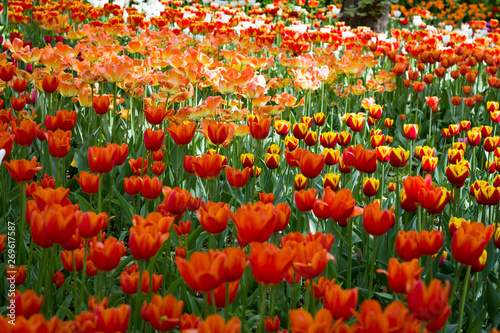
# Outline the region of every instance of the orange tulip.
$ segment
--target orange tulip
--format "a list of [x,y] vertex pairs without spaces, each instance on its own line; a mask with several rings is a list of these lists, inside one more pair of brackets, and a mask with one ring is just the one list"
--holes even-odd
[[452,253],[455,260],[464,265],[473,265],[481,256],[486,247],[494,233],[494,226],[492,225],[486,226],[479,222],[468,223],[463,221],[460,226],[454,234],[452,240]]
[[223,317],[217,314],[212,314],[205,318],[205,320],[198,325],[197,329],[199,333],[215,333],[213,332],[222,333],[239,333],[241,330],[241,324],[238,317],[234,317],[226,323]]
[[147,150],[150,151],[155,151],[160,150],[162,146],[164,141],[165,134],[163,130],[160,130],[154,131],[149,128],[145,131],[144,136],[144,144]]
[[27,147],[31,146],[41,124],[36,124],[35,122],[28,119],[22,119],[18,127],[17,122],[12,122],[12,134],[14,134],[14,140],[19,146]]
[[69,131],[73,129],[76,123],[77,117],[77,113],[74,111],[69,111],[64,109],[62,110],[58,110],[56,113],[57,122],[59,129],[66,131]]
[[15,72],[16,66],[12,63],[8,63],[4,66],[0,66],[0,79],[5,82],[8,82],[12,80],[15,74]]
[[115,165],[116,157],[116,151],[114,147],[110,146],[104,147],[100,147],[94,146],[88,148],[88,161],[89,167],[93,172],[101,174],[102,173],[107,173],[111,171]]
[[307,152],[301,156],[299,163],[300,163],[301,174],[310,179],[314,179],[322,172],[324,165],[324,158],[322,154],[314,154]]
[[170,295],[163,297],[159,295],[154,295],[148,305],[145,300],[141,309],[141,316],[143,320],[149,322],[154,329],[160,331],[170,331],[176,328],[180,322],[184,303],[182,300],[178,301],[174,296]]
[[109,110],[109,107],[111,103],[111,101],[108,95],[104,95],[100,96],[98,95],[94,95],[92,101],[92,105],[94,110],[98,115],[102,115],[106,114]]
[[297,191],[294,193],[295,203],[298,209],[302,212],[306,212],[306,213],[312,210],[316,199],[317,191],[316,189],[312,188],[307,191],[303,190]]
[[[146,105],[145,109],[143,109],[146,119],[147,122],[152,125],[160,125],[168,115],[169,111],[166,110],[165,106],[157,106],[157,107],[149,105]],[[172,130],[172,124],[174,124],[174,128],[173,129],[175,132],[179,128],[175,129],[175,126],[176,127],[174,123],[170,123],[170,127]],[[190,124],[194,124],[194,127],[196,127],[196,124],[192,123],[188,123]],[[183,125],[178,126],[182,128]],[[171,137],[174,139],[175,142],[174,136]],[[194,134],[194,128],[193,131],[193,136]],[[193,125],[189,125],[190,127]]]
[[135,176],[139,176],[144,175],[147,173],[148,165],[148,160],[143,158],[144,157],[141,157],[137,159],[129,159],[129,165],[131,169]]
[[385,274],[387,277],[389,286],[392,291],[398,294],[406,294],[406,287],[408,283],[412,280],[418,280],[424,268],[419,268],[418,258],[413,260],[401,263],[395,258],[392,258],[389,260],[388,271],[377,269],[377,272]]
[[21,293],[19,290],[15,290],[14,302],[15,312],[16,316],[22,317],[29,318],[34,315],[39,313],[41,308],[44,296],[43,295],[37,296],[35,291],[28,289]]
[[342,319],[345,321],[349,319],[352,315],[353,310],[355,310],[357,306],[358,300],[358,290],[357,288],[341,290],[343,289],[337,284],[330,284],[327,288],[325,292],[324,301],[324,305],[325,309],[329,310],[335,320]]
[[62,158],[66,156],[69,152],[71,145],[71,131],[56,130],[55,132],[49,131],[46,136],[47,136],[47,140],[49,148],[49,154],[56,158]]
[[178,187],[172,189],[168,187],[164,187],[162,190],[164,197],[164,203],[168,212],[173,215],[182,215],[187,210],[189,201],[191,197],[191,195],[189,191],[181,189]]
[[304,243],[298,243],[293,249],[295,253],[292,264],[295,271],[301,276],[306,279],[313,279],[320,275],[328,263],[329,260],[334,260],[334,258],[323,246],[320,242],[314,241]]
[[335,193],[332,189],[327,187],[323,192],[323,198],[316,200],[313,210],[317,217],[320,209],[325,209],[329,210],[330,218],[337,222],[342,226],[347,226],[347,219],[353,217],[363,214],[363,209],[355,206],[355,201],[352,196],[352,192],[347,189],[342,189]]
[[206,132],[208,138],[213,144],[218,146],[225,142],[229,134],[229,128],[230,126],[226,123],[220,123],[211,121],[208,125],[206,130],[207,134]]
[[230,186],[237,189],[241,188],[246,185],[247,181],[248,183],[250,168],[246,167],[241,171],[237,169],[233,169],[233,168],[229,166],[225,166],[226,176],[228,182]]
[[249,261],[253,276],[256,281],[267,286],[271,286],[276,285],[282,282],[290,267],[294,258],[293,257],[291,248],[286,247],[280,251],[274,244],[262,243],[255,242],[251,244]]
[[264,140],[268,136],[270,128],[271,123],[271,119],[267,119],[261,118],[260,120],[256,118],[256,119],[250,121],[249,123],[250,133],[254,139],[259,140]]
[[412,259],[419,258],[422,254],[420,247],[420,237],[419,233],[413,230],[407,231],[401,230],[396,237],[395,248],[398,256],[405,261],[411,261]]
[[394,208],[392,207],[388,210],[381,210],[379,203],[373,203],[366,206],[363,211],[363,226],[366,232],[374,236],[381,236],[385,234],[388,230],[394,226],[395,222]]
[[126,332],[128,329],[130,313],[130,309],[131,309],[129,305],[122,304],[117,308],[110,308],[106,309],[102,307],[97,307],[95,312],[96,320],[95,328],[97,331],[108,332]]
[[79,221],[78,230],[82,238],[89,239],[98,235],[99,231],[106,229],[108,224],[108,214],[105,212],[97,214],[93,212],[85,212],[79,217]]
[[125,251],[123,241],[119,242],[116,238],[110,237],[101,242],[97,241],[93,241],[89,257],[97,268],[101,271],[107,272],[115,269],[119,265],[121,257],[123,256]]
[[170,134],[172,138],[177,145],[182,146],[189,144],[192,140],[194,136],[196,128],[196,123],[190,122],[184,123],[180,125],[176,125],[175,123],[171,122],[169,128],[166,129]]
[[273,233],[276,226],[276,218],[275,207],[271,204],[264,204],[260,202],[253,204],[249,203],[245,206],[241,206],[236,212],[237,213],[230,212],[230,215],[238,231],[237,238],[238,244],[241,246],[245,246],[252,242],[266,242]]
[[359,312],[354,314],[357,320],[357,328],[365,332],[381,333],[388,332],[400,332],[407,328],[409,332],[419,331],[420,324],[414,324],[414,327],[407,327],[413,324],[409,323],[410,317],[408,311],[403,303],[398,301],[395,301],[388,305],[383,312],[380,303],[376,300],[369,300],[366,300],[361,304]]
[[121,143],[123,144],[119,145],[116,143],[110,143],[108,142],[106,146],[107,147],[112,146],[115,150],[115,161],[114,165],[117,166],[124,164],[127,158],[129,150],[128,145],[125,143]]
[[[139,279],[140,273],[139,273],[137,264],[132,264],[127,267],[124,272],[120,274],[120,289],[128,295],[132,295],[137,293],[138,289]],[[142,274],[141,287],[141,292],[148,294],[150,289],[150,282],[152,282],[151,289],[151,293],[155,293],[160,289],[163,278],[160,274],[153,274],[151,278],[149,271],[145,270]]]
[[443,231],[438,231],[434,229],[430,231],[424,230],[420,231],[419,243],[419,247],[423,255],[431,256],[436,254],[440,250],[443,245]]
[[209,180],[216,178],[220,173],[223,167],[223,159],[221,155],[217,154],[214,155],[206,154],[199,157],[197,157],[192,160],[193,171],[198,177]]
[[200,224],[204,230],[212,234],[217,235],[223,232],[226,228],[229,221],[229,211],[230,213],[229,205],[222,202],[216,203],[209,201],[208,203],[202,202],[201,205],[201,209],[197,210],[196,213],[199,220]]
[[48,74],[44,76],[42,80],[42,88],[44,92],[49,94],[53,93],[57,90],[59,82],[57,76],[53,76],[49,74]]
[[[133,176],[131,177],[125,177],[123,181],[124,185],[124,192],[131,196],[134,196],[140,193],[142,186],[142,178]],[[80,179],[81,177],[81,172],[80,174]],[[98,191],[94,192],[95,193]]]
[[34,157],[29,161],[24,159],[20,160],[11,160],[10,162],[4,161],[4,164],[12,177],[16,182],[20,183],[24,183],[32,180],[38,171],[42,170],[42,167],[36,162],[36,157]]
[[145,176],[142,178],[141,191],[141,195],[147,200],[154,200],[160,196],[162,189],[163,179],[161,180],[157,177],[150,178],[149,176]]
[[427,322],[430,322],[436,319],[445,311],[448,304],[448,298],[450,290],[450,284],[448,279],[443,287],[441,280],[433,279],[427,287],[423,281],[413,281],[407,285],[407,297],[406,301],[409,308],[413,315],[419,320]]
[[206,293],[213,290],[219,286],[222,282],[219,273],[224,263],[225,257],[217,254],[210,249],[208,253],[202,252],[196,252],[192,253],[188,261],[179,257],[176,258],[176,264],[182,277],[188,286],[195,291],[203,293]]

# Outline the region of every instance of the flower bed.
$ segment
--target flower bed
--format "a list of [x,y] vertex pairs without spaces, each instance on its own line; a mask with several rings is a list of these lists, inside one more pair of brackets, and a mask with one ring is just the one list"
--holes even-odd
[[498,74],[500,34],[495,7],[434,2],[415,7],[392,6],[388,32],[378,34],[365,27],[351,29],[338,20],[340,6],[315,2],[259,5],[254,2],[191,3],[152,1],[147,3],[53,2],[9,1],[1,14],[5,36],[0,64],[2,94],[0,116],[0,245],[2,293],[0,332],[150,332],[154,331],[247,332],[497,332],[500,325],[500,230],[499,226],[500,172]]

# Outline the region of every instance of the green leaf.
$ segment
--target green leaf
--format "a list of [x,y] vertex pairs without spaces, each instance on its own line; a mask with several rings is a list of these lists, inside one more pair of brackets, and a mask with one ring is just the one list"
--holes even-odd
[[115,195],[118,199],[119,203],[120,201],[121,208],[124,212],[125,213],[128,220],[129,221],[131,221],[133,217],[133,207],[125,200],[120,192],[114,186],[113,190],[115,194]]
[[486,307],[487,312],[490,317],[494,317],[498,312],[498,310],[500,306],[500,298],[493,285],[490,281],[491,280],[486,280],[486,289],[484,295],[484,299]]
[[77,199],[72,201],[76,201],[79,205],[81,210],[85,212],[93,211],[94,210],[91,204],[82,196],[76,192],[70,192],[70,196],[72,196],[76,198]]

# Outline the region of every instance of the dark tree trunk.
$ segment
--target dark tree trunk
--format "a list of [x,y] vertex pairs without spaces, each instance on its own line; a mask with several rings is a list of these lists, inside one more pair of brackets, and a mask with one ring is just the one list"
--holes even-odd
[[346,26],[354,28],[361,26],[370,27],[373,31],[380,32],[385,32],[388,24],[390,8],[390,4],[381,4],[383,1],[374,0],[373,3],[365,6],[359,4],[361,0],[344,0],[340,16],[340,20],[345,22]]

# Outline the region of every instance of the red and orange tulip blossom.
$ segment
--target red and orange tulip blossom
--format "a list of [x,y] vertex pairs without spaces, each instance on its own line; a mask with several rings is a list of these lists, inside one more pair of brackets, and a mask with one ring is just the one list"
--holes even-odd
[[334,258],[323,246],[319,241],[312,241],[310,242],[302,243],[298,243],[293,249],[295,253],[292,264],[295,271],[301,276],[306,279],[313,279],[321,274],[328,263],[329,260],[334,260]]
[[257,117],[253,120],[249,121],[248,125],[250,129],[250,133],[254,139],[259,140],[264,140],[269,134],[269,132],[271,124],[271,120],[270,118],[264,119],[266,118],[257,119]]
[[122,304],[117,308],[105,308],[98,306],[95,311],[96,321],[96,330],[104,332],[126,332],[128,329],[130,313],[131,309],[129,305]]
[[154,131],[149,128],[145,130],[144,137],[144,144],[147,150],[150,151],[155,151],[160,150],[162,146],[164,141],[165,134],[163,130],[160,130]]
[[161,233],[158,229],[156,224],[152,223],[141,223],[131,228],[130,227],[130,232],[129,245],[132,256],[137,260],[148,260],[154,256],[157,252],[161,246],[164,241],[170,236],[169,233]]
[[[146,119],[147,122],[152,125],[160,125],[168,115],[170,111],[167,111],[163,105],[157,107],[149,105],[146,105],[145,109],[143,109]],[[193,133],[194,136],[194,128],[196,127],[196,123],[189,123],[189,127],[190,127],[194,124]],[[176,125],[172,122],[170,127],[172,130],[172,124]],[[173,136],[172,137],[177,144],[177,142]],[[177,128],[177,132],[179,130],[178,126]]]
[[313,188],[310,188],[310,189],[306,191],[306,190],[295,191],[294,195],[295,203],[297,207],[298,210],[305,213],[309,212],[312,210],[316,200],[317,190]]
[[141,195],[147,200],[154,200],[159,197],[162,192],[162,188],[163,180],[162,178],[161,180],[157,177],[150,178],[149,176],[145,176],[142,178],[141,189]]
[[493,225],[485,226],[483,223],[477,222],[468,223],[463,221],[460,226],[453,235],[452,242],[452,249],[453,257],[460,263],[464,265],[473,265],[481,256],[486,246],[493,235],[495,229]]
[[324,158],[322,154],[314,154],[308,151],[302,155],[299,162],[300,164],[301,173],[306,177],[310,179],[316,178],[322,171],[325,163]]
[[240,320],[236,317],[231,318],[229,321],[225,322],[224,318],[217,314],[212,314],[205,318],[205,320],[198,325],[197,329],[199,333],[211,333],[215,332],[220,333],[241,333],[241,325]]
[[357,320],[357,323],[353,325],[352,329],[356,329],[365,332],[381,333],[386,332],[396,332],[403,331],[406,327],[411,332],[418,331],[421,325],[417,322],[415,328],[408,328],[410,316],[403,302],[395,301],[391,303],[382,311],[382,307],[378,301],[369,299],[364,301],[361,305],[358,313],[353,313]]
[[374,236],[381,236],[385,234],[388,230],[394,226],[395,222],[394,208],[392,207],[388,210],[381,210],[379,203],[373,203],[366,206],[363,211],[363,226],[366,232]]
[[145,300],[141,308],[141,316],[143,320],[149,322],[153,328],[159,331],[170,331],[176,328],[180,321],[184,304],[182,300],[178,301],[175,297],[170,294],[164,297],[155,294],[148,305]]
[[89,167],[93,172],[98,173],[107,173],[111,171],[115,165],[116,159],[116,151],[113,146],[101,147],[94,146],[88,148],[88,161]]
[[85,239],[89,239],[98,235],[99,231],[106,229],[108,224],[108,214],[105,212],[97,214],[93,212],[85,212],[78,217],[79,222],[78,225],[78,230],[81,237]]
[[20,160],[11,160],[10,162],[4,161],[5,166],[14,180],[19,183],[23,183],[31,181],[34,177],[36,173],[43,169],[37,162],[36,157],[34,157],[29,161],[24,159]]
[[275,208],[272,204],[264,204],[260,202],[254,203],[256,204],[247,203],[247,205],[239,207],[236,213],[230,212],[231,218],[237,229],[237,241],[240,246],[245,246],[253,242],[266,242],[271,236],[275,229],[277,216]]
[[426,175],[425,180],[421,177],[420,176],[408,177],[404,179],[403,183],[405,191],[406,196],[412,201],[418,203],[419,201],[419,192],[422,187],[424,187],[432,185],[432,179],[430,175]]
[[220,173],[223,167],[223,157],[218,154],[211,155],[209,154],[205,154],[200,157],[196,157],[191,161],[194,173],[199,177],[205,179],[210,180],[216,178]]
[[62,158],[66,156],[69,152],[71,145],[71,131],[63,131],[58,129],[55,132],[49,131],[46,135],[49,148],[49,154],[56,158]]
[[18,290],[15,291],[15,295],[13,298],[15,311],[17,316],[28,318],[40,312],[42,304],[44,297],[43,295],[38,296],[33,290],[28,289],[23,292],[21,292]]
[[443,231],[438,231],[434,229],[430,231],[424,230],[420,231],[419,247],[423,255],[431,256],[436,254],[440,250],[443,245]]
[[182,277],[188,286],[195,291],[203,293],[206,293],[211,291],[218,287],[222,282],[219,273],[224,264],[225,257],[209,249],[209,252],[195,252],[191,254],[189,261],[178,257],[176,257],[176,264]]
[[35,122],[28,119],[22,119],[18,126],[17,122],[12,122],[12,134],[14,134],[14,139],[15,143],[23,147],[30,147],[32,144],[41,125],[42,124],[36,124]]
[[225,166],[226,177],[228,182],[230,186],[237,189],[244,187],[248,181],[250,173],[250,168],[246,167],[242,170],[235,169],[229,166]]
[[422,281],[411,280],[407,285],[407,297],[406,302],[413,316],[422,321],[429,322],[436,320],[446,309],[448,306],[448,300],[450,289],[450,284],[448,279],[443,287],[441,280],[433,279],[428,286]]
[[119,242],[116,238],[110,237],[101,242],[97,241],[92,241],[91,251],[89,255],[89,259],[95,264],[96,268],[102,271],[106,272],[110,271],[114,269],[119,265],[121,257],[125,254],[125,250],[123,241]]
[[335,320],[341,319],[348,320],[352,315],[357,306],[358,300],[358,289],[356,288],[343,290],[338,284],[330,284],[325,291],[324,301],[324,305],[325,309],[329,310]]
[[111,103],[111,101],[108,95],[104,95],[100,96],[97,95],[93,97],[92,101],[92,105],[94,110],[98,115],[102,115],[106,114],[109,110],[109,107]]
[[258,283],[268,286],[273,286],[282,282],[290,267],[294,258],[292,248],[286,247],[280,251],[274,244],[252,242],[251,246],[249,260],[254,278]]
[[290,331],[293,333],[299,333],[316,332],[324,330],[327,332],[342,332],[346,333],[351,331],[349,327],[343,321],[339,321],[333,324],[333,317],[331,312],[325,309],[321,309],[316,312],[314,316],[304,309],[296,309],[290,311],[289,315],[290,321]]
[[440,214],[448,203],[450,199],[450,195],[446,188],[442,187],[436,187],[432,185],[427,186],[423,187],[419,190],[419,199],[418,201],[423,208],[427,210],[428,213],[433,214]]
[[75,176],[72,177],[77,180],[80,185],[83,192],[89,194],[94,194],[98,192],[99,180],[100,176],[99,174],[95,175],[91,173],[89,173],[85,171],[81,171],[78,178]]
[[329,186],[323,190],[323,198],[317,199],[314,204],[313,211],[315,215],[324,218],[323,216],[328,216],[338,223],[342,226],[347,226],[347,219],[363,214],[363,209],[359,207],[355,206],[355,201],[352,196],[352,192],[347,189],[340,189],[336,194]]
[[405,261],[410,261],[415,258],[419,259],[422,254],[420,247],[420,235],[417,231],[413,230],[409,230],[408,232],[401,230],[396,237],[395,248],[398,256]]
[[196,123],[192,122],[187,122],[180,125],[176,125],[175,123],[171,122],[169,128],[166,128],[170,134],[173,140],[177,145],[182,146],[189,144],[192,140],[194,136],[196,128]]
[[419,264],[418,259],[414,259],[410,261],[401,263],[395,258],[391,258],[389,261],[388,270],[376,269],[377,273],[384,273],[387,277],[389,286],[392,291],[398,294],[406,294],[406,286],[410,280],[418,280],[424,268],[419,268]]
[[[124,293],[128,295],[132,295],[136,294],[138,290],[140,274],[137,264],[132,264],[127,267],[124,272],[120,274],[120,288]],[[150,288],[150,284],[152,281],[151,290],[152,293],[156,293],[159,289],[163,280],[163,276],[158,274],[153,274],[151,277],[149,272],[146,270],[142,272],[141,288],[140,286],[140,291],[148,295]]]
[[217,235],[223,232],[226,228],[229,221],[229,216],[230,210],[228,204],[222,202],[216,203],[209,201],[208,203],[204,202],[201,203],[201,208],[195,212],[201,225],[203,229],[211,234]]

